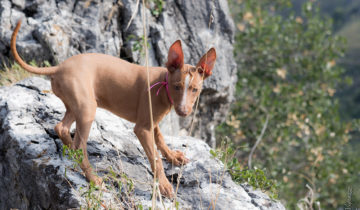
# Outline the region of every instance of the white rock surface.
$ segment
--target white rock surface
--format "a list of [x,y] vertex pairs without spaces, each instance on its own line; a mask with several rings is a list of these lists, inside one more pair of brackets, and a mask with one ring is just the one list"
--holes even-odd
[[[62,209],[77,208],[86,206],[86,201],[78,195],[88,186],[85,178],[80,172],[72,169],[73,162],[62,156],[62,144],[53,130],[54,126],[60,121],[64,113],[64,107],[61,101],[54,95],[48,92],[50,88],[49,81],[37,77],[33,77],[20,82],[13,86],[0,88],[0,209],[16,208],[21,209]],[[206,209],[210,206],[225,210],[232,209],[285,209],[280,203],[272,200],[265,194],[257,190],[255,191],[246,185],[235,184],[226,172],[223,177],[224,167],[220,161],[212,158],[209,152],[210,148],[204,141],[190,137],[182,137],[166,136],[166,141],[171,149],[177,149],[185,152],[191,162],[184,167],[177,195],[180,209]],[[123,173],[133,180],[135,188],[129,197],[124,189],[116,194],[104,191],[101,199],[103,204],[114,209],[118,209],[122,207],[126,209],[140,204],[146,209],[151,206],[151,192],[152,174],[148,161],[140,144],[133,132],[133,125],[104,110],[98,109],[95,122],[93,124],[88,142],[88,150],[90,162],[101,176],[105,176],[110,167],[118,173]],[[174,189],[180,171],[180,167],[173,167],[164,160],[165,170],[169,180],[175,180]],[[157,205],[160,209],[173,206],[170,200],[164,199],[164,204],[158,201]]]

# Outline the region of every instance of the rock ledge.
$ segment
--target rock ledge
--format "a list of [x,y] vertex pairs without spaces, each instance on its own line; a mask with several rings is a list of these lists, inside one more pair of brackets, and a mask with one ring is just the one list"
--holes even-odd
[[[71,168],[73,163],[62,156],[62,144],[52,128],[61,120],[65,110],[61,101],[50,92],[50,83],[45,79],[34,77],[22,81],[13,86],[0,88],[0,209],[16,208],[21,209],[62,209],[77,208],[86,206],[85,195],[80,197],[87,187],[87,183],[81,173]],[[151,192],[152,174],[147,159],[139,142],[133,133],[133,125],[104,110],[98,109],[95,122],[92,127],[88,143],[88,151],[90,161],[101,176],[105,176],[110,167],[116,172],[125,174],[129,179],[133,180],[134,188],[130,195],[123,186],[121,193],[112,193],[108,188],[103,191],[101,201],[107,208],[118,209],[135,207],[141,204],[145,208],[151,206]],[[191,161],[184,168],[177,195],[180,209],[200,209],[210,207],[220,209],[285,209],[280,203],[272,200],[265,194],[248,186],[235,184],[227,173],[223,174],[223,182],[219,182],[224,170],[223,164],[218,160],[211,158],[208,145],[201,140],[189,137],[183,137],[165,136],[166,140],[171,149],[182,150]],[[173,167],[164,161],[164,165],[167,176],[175,180],[181,170],[177,167]],[[163,198],[163,203],[158,202],[158,208],[167,208],[172,205],[171,201]],[[119,189],[115,188],[115,192]]]

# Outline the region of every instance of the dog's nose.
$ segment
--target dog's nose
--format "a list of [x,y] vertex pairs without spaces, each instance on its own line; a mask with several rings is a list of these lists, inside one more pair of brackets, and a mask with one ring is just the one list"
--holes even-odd
[[188,108],[186,106],[182,106],[181,108],[181,112],[183,112],[185,114],[189,113],[188,112]]
[[183,112],[180,111],[178,114],[183,117],[187,116],[187,114]]
[[179,107],[178,112],[179,115],[185,117],[183,116],[187,116],[188,110],[187,108],[182,106],[183,107]]
[[186,112],[182,110],[180,110],[179,113],[179,115],[185,117],[183,116],[187,116],[187,112]]

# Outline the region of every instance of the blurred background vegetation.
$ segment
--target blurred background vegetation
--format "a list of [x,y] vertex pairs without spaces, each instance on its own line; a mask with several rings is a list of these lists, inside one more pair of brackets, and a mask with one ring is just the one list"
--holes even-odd
[[236,156],[240,170],[264,170],[267,177],[276,181],[279,198],[289,209],[331,209],[360,208],[360,136],[358,131],[360,112],[360,75],[359,71],[360,63],[358,57],[360,50],[360,1],[344,0],[230,0],[229,5],[237,28],[235,48],[235,55],[238,66],[238,78],[236,94],[236,101],[233,105],[228,120],[217,128],[218,142],[226,135],[237,149]]

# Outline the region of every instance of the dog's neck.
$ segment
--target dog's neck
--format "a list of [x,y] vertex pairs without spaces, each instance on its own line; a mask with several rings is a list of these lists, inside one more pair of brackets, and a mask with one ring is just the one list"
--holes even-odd
[[[159,100],[164,104],[168,106],[166,107],[170,110],[173,105],[169,99],[169,95],[171,99],[172,97],[169,90],[167,93],[165,85],[161,88],[161,86],[162,85],[156,85],[150,90],[155,92],[155,96],[154,94],[152,100]],[[169,82],[170,72],[164,67],[152,67],[150,70],[150,74],[153,74],[157,72],[155,71],[161,72],[157,75],[159,76],[153,77],[153,78],[150,82],[150,87],[159,82],[161,83],[164,82],[168,82],[168,88],[171,88]],[[159,89],[160,87],[161,89],[157,95],[156,94]],[[146,72],[146,67],[144,67],[144,72]],[[167,75],[168,73],[168,77],[166,80]]]
[[[169,72],[166,72],[165,75],[165,80],[161,81],[161,80],[155,83],[150,86],[150,90],[157,87],[156,86],[158,86],[157,88],[156,95],[157,97],[163,88],[166,92],[169,102],[172,104],[174,103],[171,97],[169,90],[169,82],[168,78],[169,76]],[[162,76],[164,75],[160,75],[160,77]]]

